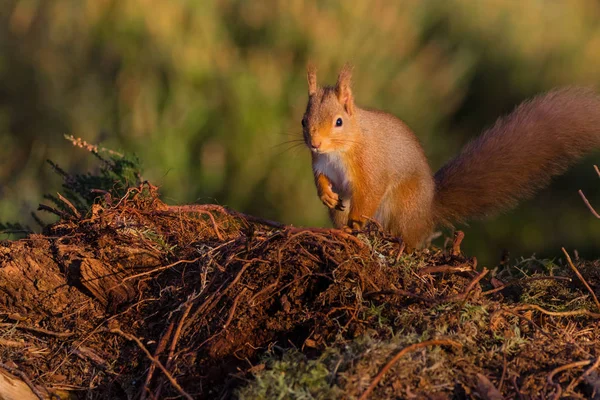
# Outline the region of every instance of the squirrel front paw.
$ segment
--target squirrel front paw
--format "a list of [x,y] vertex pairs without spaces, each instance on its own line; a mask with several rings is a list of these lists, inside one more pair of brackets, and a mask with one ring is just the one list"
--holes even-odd
[[329,189],[324,191],[319,196],[324,205],[331,209],[336,209],[342,212],[345,208],[338,194]]

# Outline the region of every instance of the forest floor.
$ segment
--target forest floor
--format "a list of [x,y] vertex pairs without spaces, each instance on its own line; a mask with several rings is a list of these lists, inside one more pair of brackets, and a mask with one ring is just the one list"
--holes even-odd
[[600,398],[600,327],[600,305],[595,295],[600,289],[600,263],[566,259],[559,261],[528,259],[487,269],[460,253],[461,234],[445,249],[430,248],[407,255],[400,240],[385,235],[375,226],[354,235],[331,229],[302,229],[252,217],[215,205],[168,206],[159,200],[157,189],[146,182],[116,199],[108,193],[84,215],[65,198],[60,221],[25,239],[0,242],[0,317],[0,382],[20,383],[34,398],[149,399],[190,398],[297,399],[478,398],[485,399]]

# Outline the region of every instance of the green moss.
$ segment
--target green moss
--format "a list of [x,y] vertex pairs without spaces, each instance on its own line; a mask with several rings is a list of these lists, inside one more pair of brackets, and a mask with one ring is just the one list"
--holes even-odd
[[326,353],[322,358],[315,360],[309,360],[301,353],[295,349],[285,352],[281,359],[270,358],[265,360],[266,369],[256,374],[253,383],[243,388],[237,393],[239,398],[244,400],[259,399],[338,399],[342,393],[336,385],[331,384],[331,378],[332,374],[323,360],[330,355]]

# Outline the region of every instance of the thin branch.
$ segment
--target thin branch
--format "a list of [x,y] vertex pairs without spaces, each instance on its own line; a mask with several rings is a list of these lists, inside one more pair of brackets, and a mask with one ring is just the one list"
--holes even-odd
[[464,239],[465,235],[463,231],[457,231],[454,233],[454,237],[452,247],[452,256],[459,256],[461,253],[460,245]]
[[13,368],[5,364],[0,362],[0,367],[10,373],[20,378],[31,390],[40,400],[44,400],[46,398],[40,391],[33,383],[25,373],[15,368]]
[[60,200],[68,207],[76,218],[81,218],[81,216],[79,212],[75,206],[67,199],[57,192],[57,195]]
[[482,278],[486,276],[489,271],[487,268],[484,268],[470,283],[467,287],[467,289],[463,293],[453,296],[448,297],[439,301],[441,302],[456,301],[466,299],[477,283],[479,283]]
[[168,209],[169,211],[173,211],[181,213],[188,212],[198,213],[203,215],[207,215],[211,222],[214,230],[217,237],[221,242],[225,240],[219,230],[218,225],[212,213],[199,207],[194,207],[194,205],[190,205],[186,206],[169,206]]
[[582,190],[577,191],[582,198],[584,202],[587,207],[596,218],[600,219],[600,213],[599,215],[590,203],[582,191]]
[[579,361],[570,363],[556,368],[550,372],[547,376],[547,383],[552,386],[555,387],[556,391],[553,398],[558,400],[562,394],[562,388],[558,383],[554,383],[553,378],[557,373],[570,369],[582,366],[590,365],[591,361],[589,360],[585,360],[583,361]]
[[567,393],[568,393],[572,390],[580,383],[597,368],[600,366],[600,357],[597,357],[595,362],[579,377],[575,379],[570,383],[565,391]]
[[503,290],[511,286],[517,285],[521,285],[527,282],[545,280],[555,280],[572,281],[572,279],[568,277],[558,276],[545,276],[547,277],[541,276],[543,277],[532,277],[516,280],[505,284],[499,287],[485,291],[480,294],[487,295],[495,293]]
[[[159,359],[158,358],[166,348],[167,343],[170,338],[174,326],[174,322],[171,322],[168,327],[166,332],[162,336],[160,339],[157,347],[154,354],[155,359]],[[141,392],[140,399],[145,400],[148,394],[151,394],[150,390],[150,386],[153,375],[157,365],[153,363],[149,368],[146,378],[146,380]]]
[[0,338],[0,346],[10,347],[15,348],[21,348],[26,346],[27,344],[26,342],[22,342],[16,341]]
[[191,396],[180,386],[172,375],[158,359],[152,356],[152,355],[138,338],[132,335],[128,334],[124,332],[119,329],[110,329],[109,332],[116,334],[130,341],[134,341],[141,350],[146,354],[147,358],[161,370],[167,378],[173,387],[184,397],[189,400],[193,400],[193,397]]
[[534,309],[543,313],[544,314],[552,316],[563,317],[584,315],[597,319],[600,319],[600,313],[595,313],[590,311],[586,309],[581,309],[569,311],[555,312],[546,310],[539,306],[534,304],[523,304],[512,309],[515,311],[523,310]]
[[49,336],[52,336],[60,338],[65,338],[73,336],[76,333],[66,332],[56,332],[41,328],[31,327],[20,325],[16,323],[0,323],[0,328],[8,327],[33,332]]
[[566,257],[569,265],[574,272],[584,285],[591,294],[594,300],[599,311],[600,311],[600,302],[597,297],[595,293],[581,274],[575,266],[572,261],[567,251],[566,251],[564,247],[563,246],[562,250]]
[[71,215],[67,213],[44,204],[39,204],[37,210],[40,211],[45,211],[53,214],[60,217],[61,218],[67,220],[71,218],[72,217]]
[[161,271],[172,268],[180,264],[189,264],[197,262],[202,257],[200,257],[190,260],[180,260],[165,266],[157,267],[147,271],[129,276],[122,279],[121,284],[127,281],[137,278],[155,273]]
[[505,313],[510,314],[522,319],[538,330],[547,337],[552,340],[553,339],[552,335],[542,328],[529,318],[514,311],[506,309],[502,309],[497,312],[501,313]]
[[458,266],[442,265],[437,266],[425,267],[421,268],[417,271],[419,275],[437,273],[444,273],[467,272],[474,272],[473,268],[467,264],[462,264]]

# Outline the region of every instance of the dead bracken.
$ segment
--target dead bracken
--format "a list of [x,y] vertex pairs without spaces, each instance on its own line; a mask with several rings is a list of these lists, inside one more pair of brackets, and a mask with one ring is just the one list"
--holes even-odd
[[217,205],[168,206],[159,199],[157,188],[147,183],[129,189],[121,199],[107,193],[84,214],[64,197],[60,221],[46,228],[44,233],[0,244],[0,286],[2,290],[0,334],[0,382],[13,381],[31,398],[54,396],[91,399],[240,398],[445,398],[590,398],[600,391],[597,368],[600,361],[600,314],[593,295],[600,285],[599,262],[576,262],[573,266],[535,259],[522,260],[518,265],[484,268],[460,253],[460,234],[452,247],[405,254],[400,240],[385,235],[375,226],[353,236],[340,230],[295,228],[238,213]]

